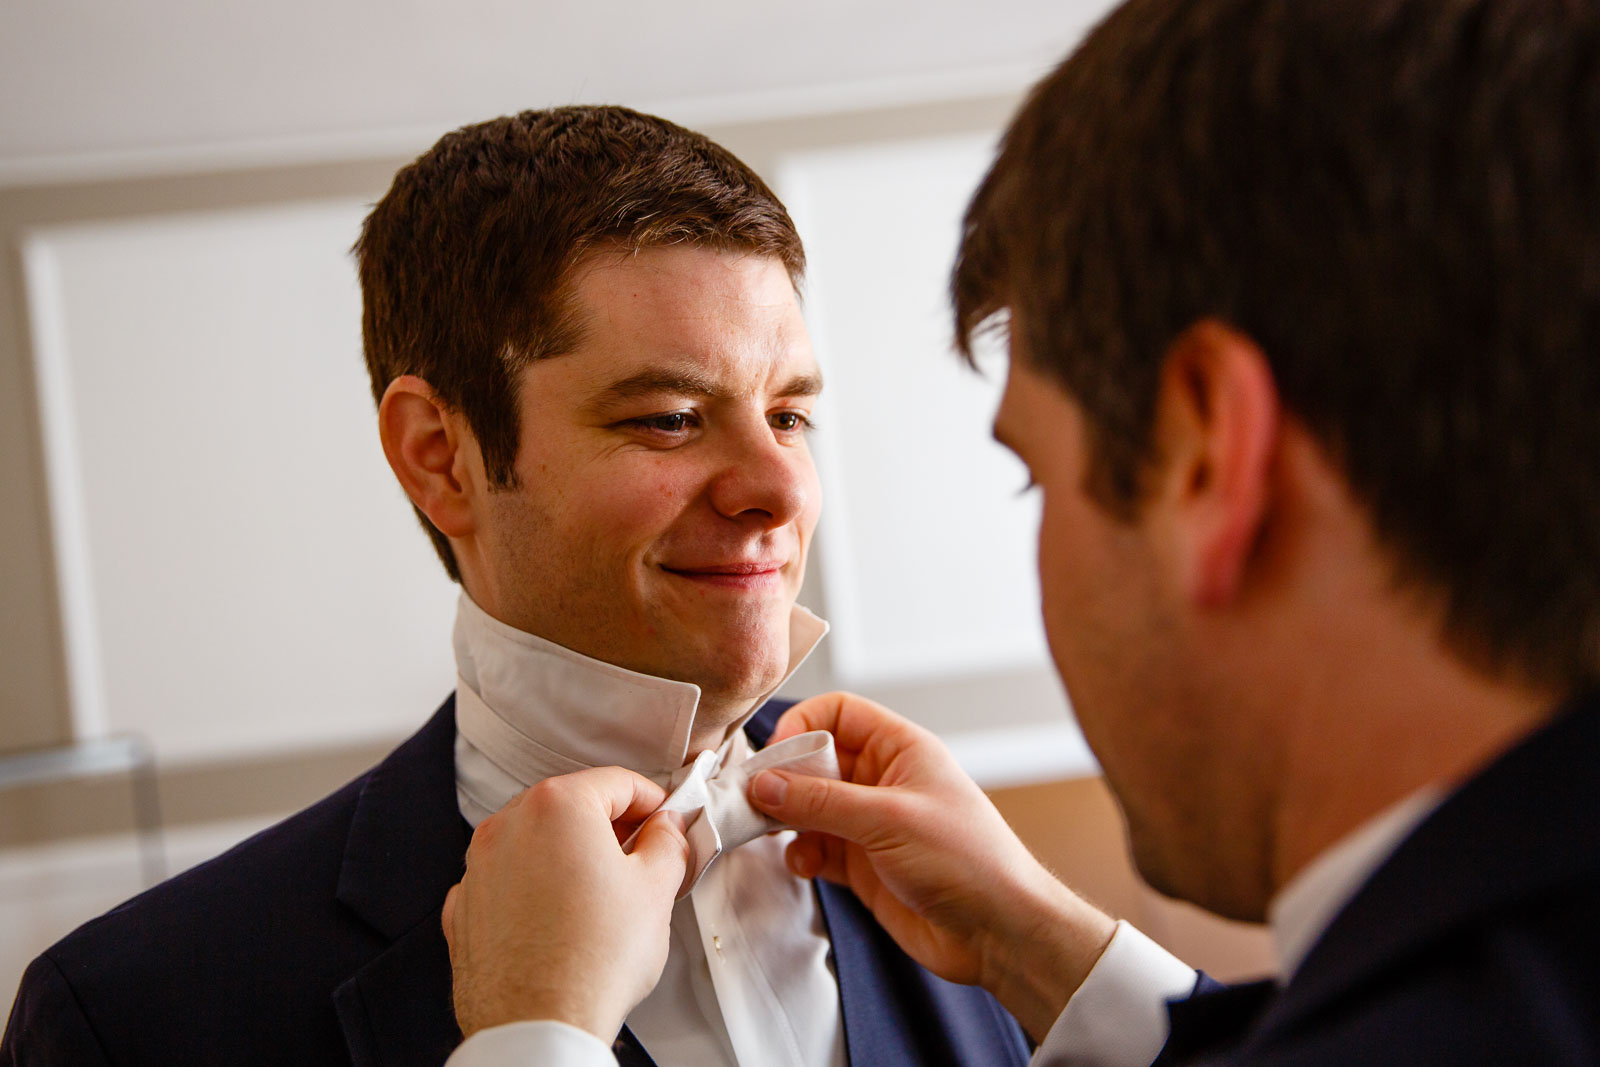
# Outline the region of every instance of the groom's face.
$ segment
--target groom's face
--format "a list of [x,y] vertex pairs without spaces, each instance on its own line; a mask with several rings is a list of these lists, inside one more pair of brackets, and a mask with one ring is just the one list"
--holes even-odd
[[819,486],[807,439],[820,379],[789,276],[780,261],[760,256],[679,246],[628,254],[599,253],[580,265],[572,283],[573,300],[584,329],[575,350],[527,366],[519,382],[520,443],[516,459],[517,487],[492,493],[483,518],[489,575],[501,620],[588,655],[637,671],[688,681],[724,698],[755,698],[780,682],[789,662],[789,619],[820,508]]

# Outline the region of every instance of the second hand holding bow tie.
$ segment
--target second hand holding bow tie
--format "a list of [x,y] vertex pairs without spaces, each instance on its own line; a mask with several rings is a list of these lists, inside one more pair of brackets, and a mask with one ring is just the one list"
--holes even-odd
[[[734,849],[767,833],[787,829],[787,825],[755,809],[747,799],[748,783],[766,770],[782,770],[800,774],[838,779],[840,775],[833,735],[825,731],[809,731],[754,752],[748,759],[724,766],[717,751],[707,750],[674,775],[672,791],[656,811],[678,812],[684,816],[690,852],[686,877],[677,899],[691,893],[713,861],[725,851]],[[624,844],[624,851],[632,851],[637,830]]]

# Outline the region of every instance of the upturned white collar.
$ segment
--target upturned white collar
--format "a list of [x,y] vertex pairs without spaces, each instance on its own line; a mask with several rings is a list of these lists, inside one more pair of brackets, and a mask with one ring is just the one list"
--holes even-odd
[[[462,700],[481,702],[492,714],[493,744],[474,744],[472,738],[457,736],[457,774],[464,814],[474,824],[506,802],[522,788],[546,777],[592,766],[623,766],[665,784],[696,755],[689,748],[701,692],[698,685],[638,673],[579,653],[493,619],[464,592],[459,599],[453,638],[458,674],[458,722]],[[744,716],[730,726],[718,750],[725,749],[750,717],[801,665],[828,630],[827,623],[798,604],[791,613],[789,670],[774,688],[754,701]]]

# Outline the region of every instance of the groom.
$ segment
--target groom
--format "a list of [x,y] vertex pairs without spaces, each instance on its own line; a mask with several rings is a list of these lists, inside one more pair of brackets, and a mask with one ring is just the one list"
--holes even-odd
[[[765,703],[821,637],[826,626],[795,603],[821,498],[806,438],[821,381],[796,301],[804,251],[787,213],[758,177],[723,149],[689,130],[620,108],[567,107],[499,119],[452,133],[401,173],[367,220],[358,246],[366,349],[384,452],[461,594],[455,633],[458,689],[426,726],[375,769],[312,808],[88,924],[40,956],[25,975],[0,1052],[0,1064],[257,1062],[440,1064],[460,1039],[439,915],[474,826],[541,779],[591,766],[622,765],[670,789],[694,760],[735,768],[766,736],[781,706]],[[786,874],[782,839],[767,837],[719,857],[673,910],[665,976],[616,1037],[623,1063],[765,1064],[1026,1063],[1021,1031],[986,993],[937,980],[902,954],[848,892]]]

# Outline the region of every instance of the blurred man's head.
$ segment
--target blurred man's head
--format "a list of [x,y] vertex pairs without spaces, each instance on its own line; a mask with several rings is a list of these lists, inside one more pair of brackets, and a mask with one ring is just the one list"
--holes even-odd
[[788,623],[820,501],[805,436],[820,381],[794,291],[804,267],[802,245],[785,210],[756,174],[701,135],[622,108],[573,108],[527,113],[456,131],[403,171],[367,220],[359,245],[367,359],[387,454],[449,571],[488,612],[502,621],[619,666],[701,684],[710,702],[750,700],[776,684],[789,660]]
[[[1339,544],[1380,579],[1339,588],[1319,555],[1327,614],[1386,598],[1393,614],[1412,609],[1461,675],[1564,693],[1600,678],[1600,252],[1600,10],[1589,4],[1478,0],[1129,0],[1032,94],[970,208],[954,289],[962,338],[1005,311],[1013,347],[1012,382],[996,428],[1028,458],[1070,445],[1071,457],[1049,459],[1041,553],[1047,626],[1069,688],[1139,837],[1199,840],[1179,797],[1236,792],[1237,836],[1277,802],[1264,783],[1297,740],[1255,737],[1242,680],[1218,681],[1195,640],[1221,602],[1240,615],[1263,603],[1262,590],[1298,564],[1276,547]],[[1163,504],[1228,490],[1231,478],[1267,494],[1218,506],[1206,536],[1175,537]],[[1287,516],[1322,516],[1306,530],[1285,529]],[[1302,693],[1337,680],[1305,676]]]

